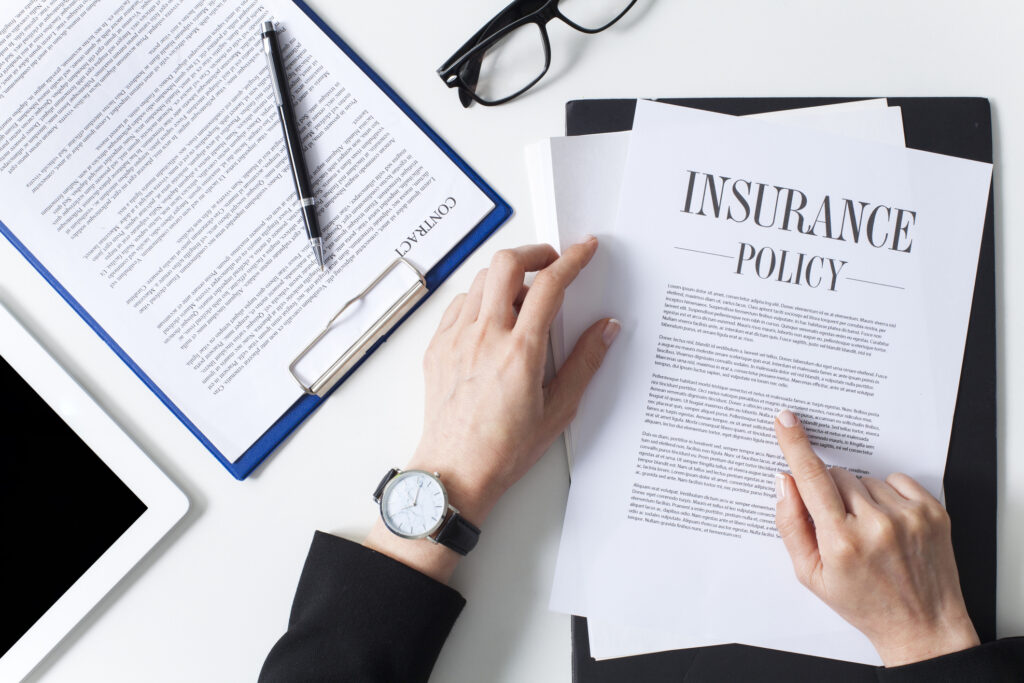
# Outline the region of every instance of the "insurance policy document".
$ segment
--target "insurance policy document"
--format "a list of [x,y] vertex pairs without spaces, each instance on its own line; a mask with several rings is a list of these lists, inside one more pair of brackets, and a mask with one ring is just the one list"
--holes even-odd
[[[287,367],[334,313],[400,255],[425,274],[494,207],[492,202],[443,151],[291,0],[67,1],[3,2],[0,15],[0,218],[164,394],[229,460],[235,460],[303,394]],[[301,221],[258,31],[260,21],[276,19],[329,259],[324,274],[315,266]],[[379,297],[360,307],[318,349],[320,366],[307,373],[314,379],[395,300]],[[401,292],[410,284],[388,280],[385,287]]]
[[[629,145],[629,132],[551,138],[527,147],[527,161],[530,172],[531,190],[540,238],[557,245],[575,243],[587,233],[599,234],[606,240],[614,233],[620,192]],[[773,112],[750,117],[805,130],[817,130],[860,140],[905,146],[901,110],[880,99]],[[589,617],[587,626],[591,656],[598,660],[711,644],[705,639],[662,629],[652,629]],[[585,270],[566,294],[564,309],[574,309],[575,322],[584,326],[564,333],[561,311],[552,324],[552,348],[556,366],[564,362],[566,351],[593,319],[616,314],[605,300],[591,295],[600,289],[602,255],[598,255],[597,261]],[[571,465],[573,424],[564,434]],[[784,651],[789,645],[787,639],[781,638],[773,645]]]
[[[612,133],[550,138],[528,146],[525,153],[539,239],[560,248],[578,241],[588,234],[608,235],[613,232],[630,136],[629,131]],[[901,107],[888,105],[887,100],[882,98],[754,114],[748,117],[780,124],[832,133],[862,140],[905,145]],[[566,338],[561,309],[552,322],[551,341],[555,365],[560,367],[582,330],[574,330],[570,338]],[[566,307],[576,307],[600,317],[606,314],[602,303],[590,299],[578,291],[584,286],[567,292]],[[572,448],[572,425],[564,434],[571,468]],[[592,621],[589,625],[592,641],[594,629]]]
[[[783,406],[799,412],[825,460],[865,475],[905,470],[938,495],[948,442],[991,170],[989,165],[641,101],[632,134],[616,230],[603,244],[592,290],[623,320],[624,331],[582,403],[577,422],[573,478],[551,605],[560,611],[687,634],[697,642],[741,642],[772,647],[785,637],[789,650],[858,661],[878,661],[866,640],[798,584],[774,527],[773,474],[785,468],[772,434],[772,417]],[[566,330],[576,326],[567,307]]]

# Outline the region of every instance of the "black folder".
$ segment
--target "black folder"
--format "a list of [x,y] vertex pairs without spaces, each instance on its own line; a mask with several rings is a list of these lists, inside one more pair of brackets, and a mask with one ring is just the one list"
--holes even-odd
[[[996,597],[996,358],[994,194],[990,191],[944,483],[947,508],[952,521],[952,538],[967,608],[983,643],[995,639]],[[740,645],[725,645],[660,653],[602,661],[591,659],[586,618],[572,617],[573,678],[576,683],[617,683],[628,680],[639,683],[727,681],[824,681],[875,682],[873,667]],[[992,131],[989,101],[983,98],[889,98],[889,105],[902,107],[906,147],[992,163]],[[567,103],[567,135],[577,135],[631,130],[636,100],[580,100]],[[741,115],[846,102],[862,98],[718,98],[714,99],[665,99],[661,102],[729,114]]]

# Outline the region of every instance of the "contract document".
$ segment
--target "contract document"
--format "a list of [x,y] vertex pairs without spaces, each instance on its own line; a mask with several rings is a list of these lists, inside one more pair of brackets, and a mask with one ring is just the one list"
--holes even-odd
[[[0,18],[0,219],[139,367],[228,460],[235,460],[303,394],[288,366],[334,314],[399,256],[426,273],[494,207],[492,200],[291,0],[30,1],[2,3]],[[328,256],[325,274],[313,264],[301,221],[257,28],[263,20],[276,19]],[[307,373],[315,377],[395,301],[380,296],[359,306],[331,343],[320,346],[322,366]]]
[[[639,102],[629,145],[616,226],[575,288],[621,319],[624,330],[581,405],[573,430],[573,476],[552,600],[554,610],[672,632],[696,645],[735,641],[854,661],[877,663],[869,642],[799,585],[774,527],[773,474],[786,469],[771,432],[774,413],[786,406],[799,413],[824,460],[863,475],[905,471],[939,496],[992,167],[986,164],[654,103]],[[563,315],[567,338],[591,320],[576,320],[570,295]]]

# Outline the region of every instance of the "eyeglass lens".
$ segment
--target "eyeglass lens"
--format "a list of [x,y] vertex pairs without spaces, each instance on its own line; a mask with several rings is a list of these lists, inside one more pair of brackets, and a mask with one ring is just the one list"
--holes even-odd
[[483,56],[479,69],[475,91],[478,97],[487,102],[495,102],[514,95],[526,88],[544,73],[547,65],[547,55],[541,27],[535,23],[528,23],[512,31],[487,49]]
[[558,9],[566,18],[584,29],[595,30],[604,28],[618,17],[630,5],[630,0],[559,0]]
[[[494,103],[516,95],[531,85],[544,74],[547,67],[547,54],[543,29],[539,23],[529,23],[515,29],[487,48],[480,58],[470,60],[462,70],[461,75],[465,83],[471,86],[477,97],[484,102]],[[631,4],[631,0],[560,0],[558,8],[565,18],[584,29],[591,30],[603,29],[616,20]]]

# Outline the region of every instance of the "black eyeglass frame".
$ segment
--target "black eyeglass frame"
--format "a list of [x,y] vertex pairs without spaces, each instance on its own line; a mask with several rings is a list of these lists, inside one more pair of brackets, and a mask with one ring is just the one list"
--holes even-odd
[[[523,94],[540,81],[549,69],[551,60],[550,43],[546,27],[551,20],[557,18],[578,31],[592,35],[605,30],[615,24],[636,4],[637,0],[631,0],[623,10],[609,22],[598,28],[586,28],[566,17],[558,8],[559,0],[544,0],[536,10],[527,10],[529,6],[537,4],[538,0],[515,0],[498,13],[449,58],[436,72],[449,88],[458,88],[463,106],[468,107],[472,100],[484,106],[496,106],[507,102]],[[474,84],[466,83],[460,71],[474,59],[481,61],[488,49],[515,30],[529,24],[537,24],[541,34],[545,55],[545,67],[539,75],[519,91],[498,100],[486,100],[477,95]],[[525,9],[526,13],[518,18],[514,18]]]

